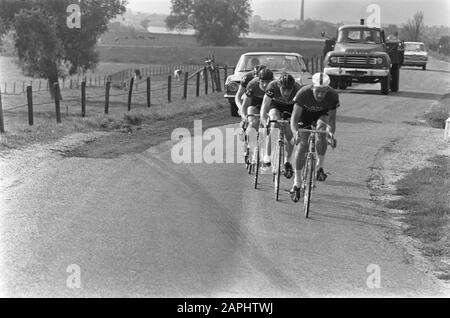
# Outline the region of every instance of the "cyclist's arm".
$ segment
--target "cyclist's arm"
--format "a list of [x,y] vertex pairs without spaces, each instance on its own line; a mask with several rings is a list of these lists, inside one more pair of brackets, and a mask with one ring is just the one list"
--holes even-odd
[[253,98],[248,96],[247,94],[244,94],[244,99],[242,104],[242,108],[241,115],[244,120],[246,120],[247,112],[248,107],[252,105],[251,104]]
[[246,89],[241,85],[240,84],[239,89],[235,97],[235,101],[236,105],[238,108],[240,113],[242,113],[243,101],[242,97],[244,94]]
[[328,114],[329,114],[329,132],[332,134],[334,134],[336,129],[336,113],[337,113],[336,109],[332,109],[334,110],[330,110]]
[[303,109],[298,103],[295,103],[294,105],[293,112],[291,116],[291,121],[290,123],[292,132],[294,136],[297,134],[298,128],[298,124],[300,120]]
[[260,117],[261,121],[260,121],[264,126],[267,122],[268,118],[268,112],[269,112],[272,100],[273,99],[266,95],[264,95],[261,110]]

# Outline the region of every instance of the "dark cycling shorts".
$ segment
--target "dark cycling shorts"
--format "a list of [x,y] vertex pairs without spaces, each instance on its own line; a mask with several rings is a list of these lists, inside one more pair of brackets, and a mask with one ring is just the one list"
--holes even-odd
[[[277,109],[280,113],[281,114],[285,113],[289,113],[289,118],[291,113],[292,114],[294,106],[292,103],[292,105],[288,105],[272,104],[270,109]],[[284,114],[282,117],[286,117]],[[288,118],[282,118],[285,120]]]
[[304,109],[303,109],[299,122],[303,123],[303,124],[300,128],[306,129],[310,129],[313,122],[317,122],[322,116],[328,116],[328,110],[326,110],[318,112],[310,112]]

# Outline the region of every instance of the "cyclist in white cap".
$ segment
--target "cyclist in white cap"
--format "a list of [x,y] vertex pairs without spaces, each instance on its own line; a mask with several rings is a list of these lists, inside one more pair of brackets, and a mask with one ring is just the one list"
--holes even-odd
[[[310,129],[313,122],[317,122],[317,129],[326,130],[332,135],[335,133],[336,125],[336,109],[340,106],[339,97],[336,91],[329,86],[330,82],[329,76],[324,73],[315,73],[312,78],[313,84],[303,87],[296,95],[294,99],[294,107],[291,119],[291,127],[294,137],[294,143],[299,146],[296,149],[296,163],[294,176],[294,184],[290,194],[293,201],[297,202],[301,196],[300,192],[301,182],[301,171],[305,163],[308,144],[309,132],[299,132],[299,123],[303,123],[300,128]],[[327,175],[323,170],[325,156],[327,148],[327,136],[319,133],[316,145],[318,158],[317,181],[326,181]]]

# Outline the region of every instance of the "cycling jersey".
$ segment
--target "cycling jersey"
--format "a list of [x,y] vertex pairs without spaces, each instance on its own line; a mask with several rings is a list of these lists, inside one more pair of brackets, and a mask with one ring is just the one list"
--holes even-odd
[[249,82],[255,78],[255,73],[256,72],[252,71],[247,73],[242,77],[240,84],[242,87],[247,88]]
[[312,123],[316,121],[323,116],[328,116],[328,111],[336,109],[340,106],[339,97],[337,93],[334,89],[330,88],[325,97],[320,103],[314,97],[313,92],[312,85],[302,87],[301,89],[294,98],[294,102],[303,108],[299,121],[303,123],[302,128],[306,128],[310,127]]
[[339,97],[337,93],[334,89],[330,88],[326,95],[324,99],[320,102],[316,100],[313,94],[313,88],[311,84],[300,89],[294,99],[294,102],[307,111],[312,113],[319,112],[324,112],[328,113],[329,110],[337,109],[340,105],[339,101]]
[[284,97],[281,92],[281,83],[277,80],[271,82],[268,86],[266,90],[266,95],[272,99],[271,108],[275,108],[281,112],[287,112],[292,113],[294,104],[294,98],[299,90],[301,89],[301,85],[296,82],[289,96]]
[[263,99],[265,92],[265,91],[261,89],[259,83],[259,78],[255,78],[249,82],[247,86],[247,89],[245,93],[247,97],[252,98],[251,106],[258,106],[262,104]]

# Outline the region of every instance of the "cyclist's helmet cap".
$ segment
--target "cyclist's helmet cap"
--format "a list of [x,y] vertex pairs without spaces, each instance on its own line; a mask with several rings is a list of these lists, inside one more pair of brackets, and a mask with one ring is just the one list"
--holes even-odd
[[328,75],[320,72],[313,75],[312,79],[313,87],[328,87],[330,83],[330,79]]
[[289,89],[293,88],[295,84],[295,80],[293,76],[289,74],[285,73],[283,73],[280,78],[280,81],[279,79],[282,88],[285,89]]
[[270,69],[266,68],[265,68],[260,72],[259,77],[259,79],[262,80],[273,80],[273,73]]
[[257,67],[256,65],[255,71],[255,75],[258,76],[259,76],[263,69],[267,68],[266,67],[265,65],[258,65]]

